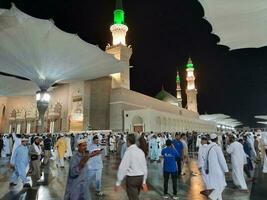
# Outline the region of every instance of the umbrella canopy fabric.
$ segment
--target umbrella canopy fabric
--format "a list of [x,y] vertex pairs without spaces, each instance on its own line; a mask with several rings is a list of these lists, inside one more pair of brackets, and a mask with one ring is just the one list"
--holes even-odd
[[210,114],[210,115],[208,114],[200,115],[200,119],[208,121],[211,121],[218,124],[219,125],[223,125],[229,127],[235,127],[243,124],[237,120],[230,117],[230,116],[219,113],[220,114]]
[[34,95],[38,89],[37,85],[30,81],[18,79],[17,78],[0,75],[0,96],[15,96],[30,95]]
[[260,115],[256,116],[253,116],[257,119],[263,120],[261,121],[257,121],[257,123],[262,124],[263,124],[267,125],[267,115]]
[[232,49],[249,48],[256,48],[261,47],[267,45],[267,29],[266,25],[267,21],[267,0],[198,0],[202,5],[204,9],[205,14],[205,18],[210,22],[213,28],[213,32],[221,38],[220,43],[229,47]]
[[6,10],[4,9],[0,10],[0,72],[6,73],[27,78],[37,84],[40,89],[47,89],[56,82],[71,80],[89,80],[105,76],[110,74],[119,72],[128,67],[125,63],[116,59],[111,55],[106,53],[96,46],[88,43],[84,41],[74,34],[67,33],[59,29],[50,20],[37,19],[26,14],[21,11],[13,4],[11,9]]

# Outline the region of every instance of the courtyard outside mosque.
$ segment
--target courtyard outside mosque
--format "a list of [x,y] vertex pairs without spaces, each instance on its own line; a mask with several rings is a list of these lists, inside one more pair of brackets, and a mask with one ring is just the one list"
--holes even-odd
[[[162,89],[153,97],[132,90],[131,81],[131,71],[136,67],[131,65],[130,59],[136,50],[127,42],[127,34],[133,27],[127,24],[125,17],[126,11],[121,0],[116,0],[112,24],[109,28],[112,36],[112,42],[103,50],[96,45],[84,41],[79,35],[66,32],[57,27],[57,23],[51,19],[42,19],[34,17],[21,10],[13,3],[9,9],[0,9],[0,165],[0,199],[7,200],[19,199],[24,200],[119,200],[153,200],[167,199],[194,200],[263,200],[267,199],[265,192],[267,188],[267,133],[264,128],[250,128],[229,114],[219,113],[208,114],[204,112],[200,115],[198,97],[204,94],[203,89],[198,83],[197,66],[191,53],[186,51],[186,65],[176,67],[173,79],[175,86],[175,96],[162,85]],[[226,23],[224,31],[220,18],[223,14],[211,0],[199,0],[207,17],[216,31],[221,35],[222,42],[232,48],[244,48],[245,39],[234,35],[235,28]],[[252,6],[249,2],[241,8],[236,7],[228,12],[241,14]],[[261,41],[251,40],[248,45],[253,48],[265,42],[259,35]],[[266,124],[266,115],[255,116],[261,124]],[[251,22],[262,22],[253,16]],[[257,0],[263,7],[267,5]],[[220,6],[228,8],[223,2]]]
[[[27,190],[22,189],[22,184],[11,190],[9,188],[9,175],[10,173],[6,167],[8,163],[7,160],[1,160],[1,181],[2,185],[0,199],[33,199],[44,200],[48,199],[55,200],[61,199],[64,194],[65,184],[68,171],[68,166],[64,169],[57,169],[53,161],[50,165],[45,167],[42,178],[44,181],[38,188],[34,188]],[[125,191],[115,192],[114,189],[114,185],[116,178],[116,173],[120,160],[114,155],[112,155],[104,159],[103,185],[105,196],[101,197],[95,196],[94,189],[91,187],[93,199],[113,200],[120,199],[127,199]],[[186,169],[186,175],[179,180],[178,187],[178,192],[181,200],[205,200],[206,198],[198,193],[203,189],[203,183],[200,175],[195,176],[191,176]],[[149,191],[146,193],[141,193],[140,199],[145,200],[155,199],[156,200],[161,200],[162,198],[163,189],[162,164],[151,163],[153,164],[149,164],[149,179],[148,177]],[[266,197],[261,197],[258,193],[263,185],[260,184],[266,184],[266,177],[265,175],[265,182],[262,177],[258,182],[253,184],[251,183],[249,187],[253,187],[252,193],[246,194],[235,191],[233,184],[229,177],[228,186],[224,194],[223,199],[228,200],[246,200],[250,199],[257,200],[262,200]],[[194,159],[191,163],[191,170],[197,171],[196,161],[195,163]]]

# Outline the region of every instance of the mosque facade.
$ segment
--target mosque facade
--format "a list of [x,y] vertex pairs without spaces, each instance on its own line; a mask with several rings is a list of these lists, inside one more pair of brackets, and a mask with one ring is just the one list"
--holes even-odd
[[[45,131],[52,133],[64,131],[67,132],[89,130],[112,130],[118,132],[124,131],[133,132],[148,132],[152,131],[157,132],[195,131],[206,132],[213,132],[217,130],[217,124],[200,119],[197,108],[197,91],[195,85],[194,67],[190,58],[186,67],[187,75],[187,104],[186,108],[182,108],[182,101],[179,72],[177,70],[176,83],[176,89],[177,93],[176,98],[163,89],[157,94],[155,98],[130,90],[130,59],[132,54],[132,50],[131,46],[127,46],[126,37],[128,29],[124,20],[124,12],[121,0],[117,0],[114,15],[114,23],[110,28],[113,38],[112,45],[107,45],[105,52],[112,55],[116,58],[128,64],[128,68],[120,72],[92,80],[73,81],[55,86],[50,92],[51,97],[48,108],[45,115]],[[35,95],[30,95],[26,96],[4,96],[0,97],[0,132],[35,133],[41,131],[38,113],[36,106],[36,99]]]

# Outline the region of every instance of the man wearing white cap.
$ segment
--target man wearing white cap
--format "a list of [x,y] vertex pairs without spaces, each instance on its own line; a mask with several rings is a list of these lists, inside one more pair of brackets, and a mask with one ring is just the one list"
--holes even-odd
[[29,151],[27,146],[28,140],[27,138],[22,138],[21,141],[21,145],[18,146],[15,150],[13,154],[12,158],[10,162],[11,163],[10,166],[14,170],[12,174],[11,179],[10,186],[14,186],[17,185],[18,178],[20,178],[22,181],[24,189],[25,188],[29,188],[30,186],[30,184],[26,182],[28,181],[26,175],[27,174],[26,170],[29,164]]
[[29,155],[30,155],[32,171],[31,173],[33,185],[36,185],[38,180],[41,178],[41,160],[42,150],[40,145],[41,139],[41,137],[37,136],[34,139],[34,143],[30,146],[29,151]]
[[95,157],[91,158],[88,162],[88,170],[89,186],[91,186],[93,181],[95,181],[96,191],[97,196],[101,196],[104,194],[101,192],[102,182],[102,172],[103,164],[101,152],[101,147],[99,143],[99,139],[97,135],[96,135],[92,138],[93,142],[89,145],[88,151],[89,149],[89,153],[91,153],[97,151],[98,153]]
[[222,200],[222,193],[226,185],[225,177],[225,173],[229,173],[228,168],[221,148],[217,145],[218,138],[216,134],[211,134],[210,137],[211,138],[211,142],[207,150],[207,157],[206,161],[204,165],[205,169],[205,173],[208,174],[207,178],[209,183],[213,190],[208,197],[213,200]]
[[205,171],[205,164],[207,156],[207,149],[209,148],[208,144],[209,145],[207,136],[203,135],[202,137],[201,135],[201,142],[199,146],[198,155],[198,166],[199,170],[201,173],[203,181],[205,185],[205,190],[201,191],[200,193],[206,196],[210,194],[212,187],[209,183],[208,176]]
[[78,146],[78,153],[74,154],[70,162],[68,178],[64,198],[64,200],[91,200],[91,199],[88,186],[89,185],[88,178],[88,166],[87,166],[89,158],[99,154],[99,152],[95,151],[91,153],[86,152],[87,146],[87,140],[83,139],[82,140],[78,140],[77,144]]

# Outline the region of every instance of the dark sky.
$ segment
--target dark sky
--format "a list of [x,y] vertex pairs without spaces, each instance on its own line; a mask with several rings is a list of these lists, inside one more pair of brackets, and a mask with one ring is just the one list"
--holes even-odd
[[[196,84],[198,91],[198,106],[200,114],[224,113],[240,120],[246,125],[260,127],[255,122],[253,115],[267,114],[267,47],[255,49],[245,49],[230,51],[228,47],[216,44],[220,41],[220,37],[212,34],[212,28],[208,21],[203,19],[204,11],[198,0],[167,0],[163,1],[147,0],[123,0],[126,17],[126,22],[129,28],[127,43],[133,46],[133,53],[130,64],[135,67],[131,69],[131,89],[154,97],[164,84],[164,89],[175,95],[176,84],[175,80],[177,67],[180,72],[182,80],[182,89],[185,90],[185,66],[188,56],[191,56],[195,66]],[[19,9],[35,17],[46,19],[52,18],[57,26],[64,31],[77,34],[86,41],[93,44],[98,44],[103,50],[107,43],[111,43],[112,39],[109,28],[113,21],[113,12],[115,4],[115,0],[34,0],[12,0]],[[7,8],[11,7],[10,0],[0,0],[0,7]],[[186,100],[185,93],[182,98]]]

